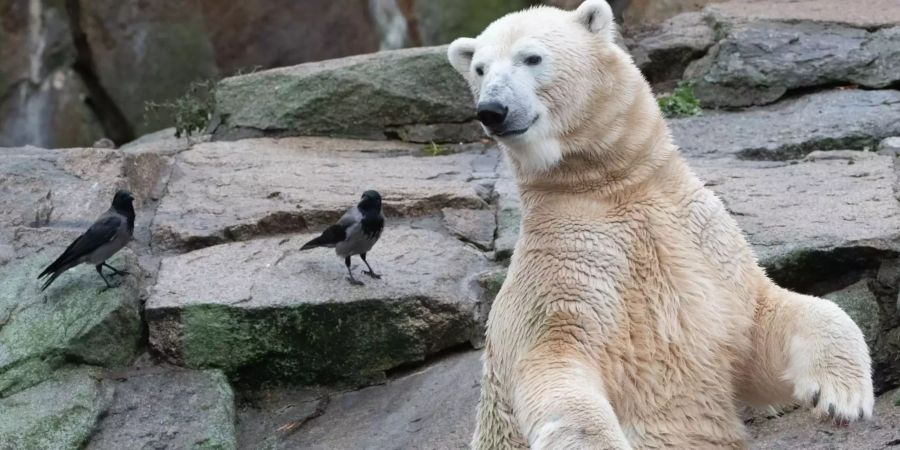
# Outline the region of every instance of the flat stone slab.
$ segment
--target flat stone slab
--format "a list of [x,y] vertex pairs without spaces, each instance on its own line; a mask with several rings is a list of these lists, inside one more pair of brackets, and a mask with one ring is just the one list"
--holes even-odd
[[764,107],[737,112],[704,111],[703,116],[668,120],[676,143],[688,156],[715,156],[734,155],[746,159],[766,159],[781,160],[801,157],[813,150],[876,148],[881,139],[900,134],[900,91],[837,90],[818,93]]
[[446,208],[442,210],[443,223],[450,233],[464,241],[471,243],[482,250],[490,250],[493,246],[496,224],[496,213],[492,210],[458,209]]
[[139,371],[134,371],[125,375],[115,383],[115,396],[107,412],[99,422],[85,449],[90,450],[116,450],[132,448],[193,449],[237,449],[233,392],[222,372],[217,370],[195,371],[164,367],[152,367]]
[[350,207],[356,204],[364,190],[375,189],[382,193],[387,219],[437,213],[443,208],[488,208],[481,196],[476,177],[491,177],[492,173],[478,172],[480,158],[497,159],[497,153],[470,152],[435,156],[414,156],[409,153],[422,147],[405,144],[353,141],[329,141],[313,138],[278,139],[259,139],[201,144],[179,155],[167,192],[160,205],[154,222],[153,237],[154,246],[163,249],[190,250],[224,242],[280,233],[305,231],[312,227],[323,227],[334,222]]
[[114,390],[111,383],[98,379],[99,371],[94,369],[81,368],[72,370],[65,370],[58,373],[51,379],[9,397],[0,399],[0,448],[22,450],[65,449],[74,449],[81,448],[90,436],[100,418],[112,402]]
[[115,287],[108,290],[91,265],[78,266],[64,273],[44,293],[40,292],[41,283],[35,278],[56,255],[46,254],[10,263],[0,268],[0,332],[0,399],[47,379],[54,370],[72,361],[108,367],[123,366],[133,357],[141,338],[142,330],[139,307],[139,277],[141,273],[136,257],[128,250],[124,250],[109,261],[115,267],[124,268],[133,274],[125,277],[108,277]]
[[163,258],[157,283],[145,307],[152,346],[180,365],[195,368],[222,368],[234,381],[285,380],[296,383],[365,382],[383,376],[384,371],[408,362],[421,361],[426,355],[475,339],[483,332],[478,274],[489,266],[486,256],[456,239],[429,230],[387,226],[380,241],[369,254],[368,261],[384,278],[375,281],[362,274],[361,260],[354,258],[354,273],[366,286],[352,286],[347,282],[345,265],[329,248],[300,252],[301,245],[316,235],[307,234],[218,245],[182,255]]
[[706,11],[739,20],[759,20],[763,19],[796,22],[809,22],[839,24],[871,29],[900,24],[900,10],[894,0],[861,0],[854,2],[853,7],[849,8],[844,0],[756,0],[752,1],[734,0],[726,2],[712,4],[706,7]]
[[717,193],[745,232],[757,255],[766,264],[800,252],[823,251],[839,248],[859,247],[900,251],[900,207],[893,191],[894,175],[892,158],[871,153],[849,152],[858,155],[858,159],[817,159],[795,163],[742,161],[722,159],[712,160],[695,159],[688,162],[713,191]]
[[[878,258],[867,260],[876,253],[900,252],[900,206],[894,192],[895,175],[893,158],[870,152],[848,151],[818,151],[810,154],[806,160],[795,162],[769,161],[744,161],[731,158],[688,158],[688,163],[713,191],[717,193],[738,222],[761,261],[778,280],[804,284],[806,275],[793,273],[796,263],[824,252],[849,251],[846,257],[862,262],[877,263]],[[494,190],[499,194],[498,226],[495,246],[498,258],[509,257],[519,234],[520,206],[511,175],[504,168]],[[823,259],[817,267],[823,276],[843,268],[837,261]]]
[[[480,352],[473,351],[448,356],[406,375],[390,380],[387,384],[345,393],[284,392],[265,397],[239,412],[239,427],[243,448],[293,449],[300,448],[312,450],[351,449],[467,449],[474,429],[476,406],[479,397],[481,372]],[[280,430],[289,430],[296,424],[297,428],[289,432]]]

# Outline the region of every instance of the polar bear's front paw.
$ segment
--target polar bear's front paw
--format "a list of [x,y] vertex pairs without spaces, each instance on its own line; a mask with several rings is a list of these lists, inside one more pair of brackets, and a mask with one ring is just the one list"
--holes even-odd
[[874,396],[872,382],[870,376],[848,376],[841,374],[822,373],[824,374],[812,374],[794,380],[794,398],[803,404],[810,406],[816,415],[823,419],[828,418],[840,425],[845,425],[858,420],[871,418],[874,404]]

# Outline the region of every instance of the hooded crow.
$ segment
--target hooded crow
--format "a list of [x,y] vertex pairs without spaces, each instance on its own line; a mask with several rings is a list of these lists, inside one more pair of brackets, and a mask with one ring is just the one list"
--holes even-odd
[[301,250],[323,247],[335,248],[336,254],[344,259],[349,275],[350,284],[362,285],[363,283],[354,278],[351,268],[351,256],[359,255],[369,270],[363,272],[373,278],[380,279],[380,275],[374,272],[366,259],[367,252],[373,247],[380,237],[384,226],[384,217],[381,210],[382,199],[379,193],[373,190],[363,192],[361,200],[357,205],[351,208],[340,218],[338,222],[325,230],[322,234],[303,245]]
[[111,207],[97,219],[91,227],[68,246],[64,252],[38,276],[38,280],[48,276],[42,287],[41,292],[50,286],[59,275],[71,268],[84,263],[90,263],[94,266],[109,289],[111,286],[102,271],[102,267],[107,267],[117,275],[128,275],[126,271],[113,268],[105,262],[124,247],[132,237],[135,219],[135,212],[133,206],[134,197],[130,192],[123,190],[118,190],[115,195]]

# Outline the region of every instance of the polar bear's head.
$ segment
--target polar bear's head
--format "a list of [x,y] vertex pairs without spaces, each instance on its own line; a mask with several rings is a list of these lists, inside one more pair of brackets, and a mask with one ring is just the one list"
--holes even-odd
[[[448,56],[451,64],[468,81],[476,102],[477,116],[486,131],[503,145],[519,168],[532,172],[539,172],[556,166],[570,149],[573,134],[602,109],[605,102],[614,103],[630,93],[628,83],[622,83],[623,72],[633,67],[630,58],[615,42],[616,32],[611,9],[605,0],[585,0],[574,12],[543,6],[509,14],[492,23],[476,38],[459,38],[448,47]],[[634,69],[628,76],[641,78],[639,72]]]

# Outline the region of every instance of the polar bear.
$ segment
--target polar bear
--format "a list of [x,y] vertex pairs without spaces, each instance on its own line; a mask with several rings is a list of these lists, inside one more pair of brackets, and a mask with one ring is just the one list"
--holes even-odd
[[871,417],[874,402],[870,358],[860,330],[835,303],[778,288],[764,273],[735,222],[719,199],[692,173],[678,153],[648,85],[626,52],[613,42],[616,34],[610,9],[604,0],[587,0],[572,12],[542,6],[503,16],[476,38],[459,38],[448,47],[449,62],[468,81],[477,104],[477,116],[488,133],[498,140],[515,174],[523,207],[521,230],[506,279],[490,311],[483,360],[483,380],[473,447],[479,449],[746,448],[746,433],[738,412],[740,403],[761,406],[799,402],[841,423]]

